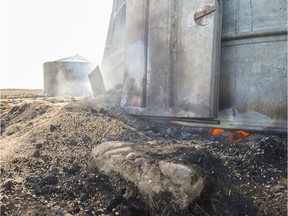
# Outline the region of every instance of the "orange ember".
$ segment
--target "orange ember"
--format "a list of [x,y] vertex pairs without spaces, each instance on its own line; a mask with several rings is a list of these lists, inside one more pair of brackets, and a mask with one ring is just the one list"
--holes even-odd
[[[231,131],[229,135],[226,140],[230,140],[235,142],[239,142],[244,139],[244,138],[249,136],[250,134],[247,132],[239,130],[235,130],[237,131]],[[211,135],[213,136],[218,135],[224,132],[224,130],[222,129],[211,129],[210,134]]]
[[214,136],[217,135],[218,135],[224,132],[224,130],[222,129],[211,129],[210,135]]
[[242,131],[235,131],[234,133],[238,135],[239,137],[239,138],[234,140],[234,142],[239,142],[246,137],[248,137],[250,134],[248,132]]

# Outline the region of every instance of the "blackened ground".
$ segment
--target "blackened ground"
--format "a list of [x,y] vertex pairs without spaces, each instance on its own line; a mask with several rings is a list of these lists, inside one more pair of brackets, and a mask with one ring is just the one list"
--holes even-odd
[[[175,125],[155,123],[144,120],[137,119],[125,114],[119,107],[113,106],[119,103],[119,98],[114,94],[104,98],[75,100],[62,100],[50,98],[36,98],[29,101],[21,100],[1,100],[1,107],[6,107],[1,112],[1,135],[1,215],[63,215],[67,214],[76,215],[171,215],[287,215],[287,137],[283,136],[267,134],[252,134],[242,141],[237,143],[229,141],[222,135],[211,137],[208,129],[183,127]],[[163,148],[173,145],[178,151],[165,155],[151,154],[151,158],[176,161],[186,164],[195,164],[204,169],[206,186],[201,196],[184,211],[180,211],[170,206],[158,208],[154,208],[143,201],[135,186],[130,182],[125,181],[116,173],[112,179],[102,175],[99,171],[91,169],[88,165],[92,148],[101,143],[114,140],[142,143],[154,143]],[[159,203],[169,200],[171,194],[165,193],[159,195]],[[194,151],[196,145],[201,147],[199,151]]]

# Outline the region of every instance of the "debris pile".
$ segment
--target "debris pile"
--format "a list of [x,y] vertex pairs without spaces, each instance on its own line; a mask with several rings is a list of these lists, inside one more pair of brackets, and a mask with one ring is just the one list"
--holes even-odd
[[148,215],[280,215],[287,215],[287,165],[287,136],[251,133],[250,136],[238,142],[227,140],[221,136],[210,136],[210,129],[193,128],[172,125],[168,122],[154,123],[127,115],[116,105],[121,101],[115,92],[111,91],[104,97],[77,99],[41,98],[1,99],[1,211],[1,215]]

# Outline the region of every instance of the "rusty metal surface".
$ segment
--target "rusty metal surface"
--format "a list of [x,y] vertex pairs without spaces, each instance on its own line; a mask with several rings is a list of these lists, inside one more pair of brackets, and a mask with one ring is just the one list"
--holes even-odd
[[199,11],[194,14],[194,20],[200,19],[201,18],[215,11],[216,9],[216,5],[208,5],[206,6],[205,6],[203,10]]
[[[216,116],[218,99],[217,100],[219,57],[220,32],[221,20],[221,6],[218,1],[213,0],[197,1],[158,0],[140,1],[127,0],[127,13],[125,51],[125,77],[123,85],[123,94],[122,105],[128,113],[133,114],[160,116],[167,116],[207,118],[212,118]],[[194,22],[194,15],[212,6],[217,6],[217,10],[203,16]]]

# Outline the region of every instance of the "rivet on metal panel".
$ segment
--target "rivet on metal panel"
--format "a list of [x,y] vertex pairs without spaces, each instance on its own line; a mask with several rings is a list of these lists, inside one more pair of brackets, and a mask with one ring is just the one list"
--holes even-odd
[[200,11],[195,13],[194,16],[194,20],[197,20],[215,11],[216,9],[216,5],[208,5],[204,7],[203,10]]

